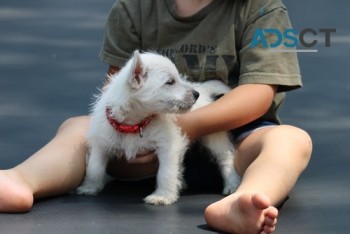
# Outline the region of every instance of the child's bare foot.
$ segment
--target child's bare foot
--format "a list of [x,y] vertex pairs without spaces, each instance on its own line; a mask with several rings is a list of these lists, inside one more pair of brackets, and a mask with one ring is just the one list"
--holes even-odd
[[236,193],[226,197],[221,200],[210,205],[205,211],[205,218],[209,226],[222,231],[230,233],[245,234],[268,234],[274,232],[277,221],[278,211],[275,207],[270,205],[270,201],[265,195],[258,193],[253,194],[251,193]]
[[29,211],[32,207],[33,203],[33,195],[30,188],[23,179],[20,175],[18,175],[13,171],[0,171],[0,212],[9,212],[13,213],[18,212],[25,212]]

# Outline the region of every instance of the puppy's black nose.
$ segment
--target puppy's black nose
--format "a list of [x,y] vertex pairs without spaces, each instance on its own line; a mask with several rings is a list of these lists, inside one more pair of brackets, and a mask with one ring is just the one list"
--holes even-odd
[[194,90],[193,89],[192,93],[196,101],[199,97],[200,95],[200,93]]

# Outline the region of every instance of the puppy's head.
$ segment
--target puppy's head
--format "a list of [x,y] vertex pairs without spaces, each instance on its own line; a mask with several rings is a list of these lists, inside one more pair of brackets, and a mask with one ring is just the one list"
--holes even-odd
[[146,112],[163,113],[176,113],[188,111],[196,101],[199,96],[199,93],[193,89],[189,83],[181,76],[173,63],[167,57],[154,53],[143,53],[141,54],[137,51],[135,51],[132,58],[132,64],[128,81],[134,104],[145,109]]

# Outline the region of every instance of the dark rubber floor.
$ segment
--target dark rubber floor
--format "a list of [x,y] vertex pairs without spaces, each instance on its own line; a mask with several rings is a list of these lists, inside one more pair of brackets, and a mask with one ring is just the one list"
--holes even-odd
[[[107,68],[97,57],[103,37],[104,22],[113,0],[101,1],[85,0],[65,1],[49,1],[39,0],[33,1],[1,0],[0,8],[0,168],[5,169],[17,165],[46,143],[55,133],[58,126],[68,117],[87,114],[92,94],[102,82]],[[290,93],[281,114],[284,123],[296,125],[305,129],[312,135],[314,142],[313,158],[309,166],[290,195],[290,199],[281,211],[277,233],[315,234],[326,233],[348,233],[350,217],[350,155],[348,146],[350,142],[350,71],[350,37],[349,18],[350,1],[341,0],[336,3],[328,0],[310,1],[286,1],[294,27],[300,30],[307,27],[316,28],[337,28],[337,33],[331,36],[331,48],[324,48],[323,33],[319,36],[318,53],[299,53],[304,83],[303,89]],[[32,211],[25,214],[0,214],[0,233],[138,233],[208,233],[215,232],[206,227],[202,214],[207,205],[221,198],[219,194],[208,191],[185,193],[176,204],[166,207],[158,207],[142,204],[142,198],[153,190],[153,180],[134,183],[111,182],[100,196],[88,197],[68,195],[37,201]]]

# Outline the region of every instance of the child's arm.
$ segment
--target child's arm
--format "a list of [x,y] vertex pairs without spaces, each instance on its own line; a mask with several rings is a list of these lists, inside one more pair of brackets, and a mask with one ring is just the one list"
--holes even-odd
[[271,105],[278,86],[261,84],[246,84],[238,86],[221,98],[209,105],[187,113],[183,114],[177,116],[177,120],[183,131],[192,141],[201,136],[219,131],[225,131],[237,128],[254,120],[260,117],[267,112]]

